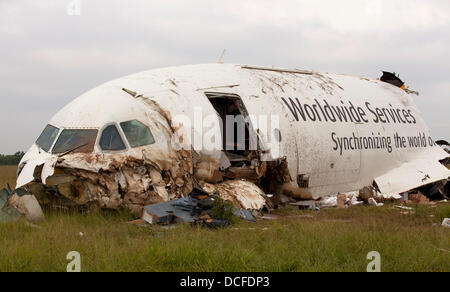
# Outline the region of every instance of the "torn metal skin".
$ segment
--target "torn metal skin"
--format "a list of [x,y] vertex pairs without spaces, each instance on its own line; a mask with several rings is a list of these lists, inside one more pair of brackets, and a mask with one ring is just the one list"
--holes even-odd
[[[59,156],[53,164],[53,170],[50,176],[42,176],[46,164],[36,167],[34,174],[34,181],[26,185],[27,189],[36,196],[42,204],[78,205],[85,206],[94,205],[101,208],[116,209],[125,207],[136,213],[140,213],[142,207],[146,205],[168,201],[190,193],[194,184],[192,154],[188,151],[183,150],[175,151],[168,142],[165,149],[142,149],[125,153],[106,154],[102,153],[73,153]],[[170,138],[174,132],[169,123],[159,125]],[[164,117],[166,122],[171,120],[165,112],[159,111]]]
[[224,200],[232,202],[235,207],[248,210],[261,210],[266,205],[266,201],[265,194],[259,187],[252,183],[244,180],[230,180],[232,181],[227,181],[214,185],[206,183],[202,186],[205,191],[211,195],[217,192],[222,198]]
[[[96,206],[102,208],[112,209],[127,208],[139,215],[143,206],[164,202],[183,197],[191,192],[195,183],[200,178],[207,193],[217,189],[222,198],[233,202],[236,207],[251,210],[261,210],[266,204],[264,193],[259,187],[251,182],[237,179],[223,182],[222,174],[218,170],[217,162],[199,159],[199,154],[192,155],[187,151],[175,151],[173,156],[156,155],[152,157],[143,154],[143,159],[134,158],[127,155],[116,155],[107,157],[103,155],[85,154],[74,154],[61,157],[57,160],[53,175],[46,178],[45,184],[40,180],[42,167],[36,169],[34,181],[25,187],[35,195],[41,204],[73,206]],[[259,183],[261,178],[266,175],[265,170],[268,163],[262,162],[262,167],[252,171],[259,174],[255,183]],[[203,173],[209,168],[214,168],[207,173],[213,173],[212,177]],[[275,178],[267,181],[275,182],[286,178]],[[197,170],[194,177],[193,170],[194,163]],[[197,157],[197,161],[192,162],[192,156]],[[219,183],[214,187],[213,183]],[[216,173],[220,173],[219,178]]]
[[[444,140],[437,140],[439,141],[434,142],[445,150],[443,151],[445,151],[450,154],[450,143]],[[450,157],[447,158],[441,161],[442,164],[446,166],[446,167],[450,169]]]
[[[132,150],[125,153],[65,153],[58,155],[48,155],[34,145],[24,159],[25,167],[21,168],[22,173],[34,152],[38,157],[43,154],[45,158],[39,161],[33,171],[33,180],[23,185],[26,190],[35,196],[42,205],[77,206],[96,207],[110,209],[126,208],[139,215],[144,206],[168,201],[187,196],[199,180],[205,183],[217,183],[223,181],[224,173],[219,171],[220,162],[215,157],[192,150],[175,150],[172,144],[168,142],[179,129],[172,125],[172,120],[170,114],[162,109],[155,101],[137,96],[143,102],[159,115],[159,119],[153,118],[154,122],[164,135],[165,141],[163,147],[148,148],[144,147],[138,150]],[[261,210],[265,205],[264,192],[254,184],[240,180],[236,180],[217,185],[223,198],[232,202],[239,208]],[[253,167],[248,169],[256,174],[255,184],[266,174],[267,162],[259,162],[257,158],[253,157]],[[22,186],[23,181],[20,173],[17,186]],[[239,175],[234,179],[240,179]],[[270,162],[271,165],[277,162]]]

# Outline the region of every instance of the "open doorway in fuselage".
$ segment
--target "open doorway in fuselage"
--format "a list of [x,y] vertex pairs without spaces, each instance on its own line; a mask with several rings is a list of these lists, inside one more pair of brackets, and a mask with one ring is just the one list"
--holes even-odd
[[239,95],[225,93],[205,92],[206,95],[222,121],[222,147],[224,153],[229,160],[232,166],[234,166],[250,160],[256,155],[258,155],[258,140],[248,117],[248,112],[243,103]]

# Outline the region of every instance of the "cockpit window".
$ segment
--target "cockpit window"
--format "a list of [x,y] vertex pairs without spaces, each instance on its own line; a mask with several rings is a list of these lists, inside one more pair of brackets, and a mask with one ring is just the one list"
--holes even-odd
[[36,143],[40,148],[47,152],[49,152],[50,149],[53,143],[56,138],[59,131],[59,129],[51,125],[47,125],[37,140]]
[[67,152],[78,153],[89,153],[93,151],[98,131],[94,129],[64,129],[61,133],[53,149],[52,153],[63,153]]
[[110,125],[103,130],[102,135],[100,141],[100,146],[102,150],[109,151],[118,151],[126,149],[126,147],[115,125]]
[[133,121],[129,121],[121,123],[121,127],[125,134],[128,141],[133,148],[151,144],[155,143],[154,138],[149,128],[140,122],[136,120],[131,120]]

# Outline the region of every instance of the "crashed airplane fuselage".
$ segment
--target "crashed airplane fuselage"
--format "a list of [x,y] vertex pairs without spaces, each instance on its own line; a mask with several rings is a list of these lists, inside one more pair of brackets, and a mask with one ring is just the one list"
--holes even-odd
[[241,208],[256,209],[261,207],[260,197],[254,189],[243,193],[241,178],[251,182],[270,194],[282,193],[298,199],[316,199],[324,196],[355,191],[369,185],[375,185],[382,194],[397,194],[428,184],[449,179],[450,171],[439,162],[450,155],[434,144],[427,127],[411,96],[398,87],[378,80],[334,74],[236,65],[212,64],[175,67],[148,71],[121,78],[104,84],[75,99],[52,118],[37,141],[28,151],[20,163],[17,186],[35,195],[41,204],[90,205],[114,209],[126,207],[138,213],[144,205],[162,202],[188,195],[195,185],[228,194]]

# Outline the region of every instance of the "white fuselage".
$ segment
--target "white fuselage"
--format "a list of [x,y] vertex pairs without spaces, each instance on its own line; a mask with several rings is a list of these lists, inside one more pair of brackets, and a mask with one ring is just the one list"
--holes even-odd
[[[155,137],[155,144],[133,149],[127,141],[125,150],[109,152],[102,151],[97,142],[88,161],[79,154],[68,154],[64,159],[47,166],[49,176],[55,166],[69,167],[95,172],[111,168],[111,160],[129,157],[152,160],[162,169],[173,169],[175,161],[167,162],[173,155],[172,132],[178,132],[183,138],[183,142],[198,154],[198,158],[192,161],[192,171],[199,180],[212,181],[220,166],[222,149],[205,147],[205,141],[213,136],[221,138],[219,116],[211,101],[211,96],[230,96],[241,101],[247,115],[252,118],[250,124],[251,132],[258,133],[257,138],[264,149],[258,151],[261,160],[286,159],[291,179],[313,198],[358,190],[376,182],[382,193],[400,193],[428,183],[446,179],[450,176],[450,171],[438,162],[448,156],[430,137],[429,130],[412,98],[401,89],[378,80],[334,74],[232,65],[213,64],[176,67],[148,71],[124,77],[104,84],[80,96],[55,115],[49,123],[58,128],[86,128],[99,130],[99,138],[103,129],[108,125],[133,119],[137,119],[149,127]],[[35,144],[22,161],[34,161],[45,164],[51,154],[39,153]],[[18,179],[18,187],[29,183],[32,176],[29,171]],[[126,141],[123,131],[119,127],[121,137]],[[126,93],[124,88],[137,94]]]

